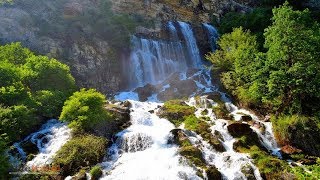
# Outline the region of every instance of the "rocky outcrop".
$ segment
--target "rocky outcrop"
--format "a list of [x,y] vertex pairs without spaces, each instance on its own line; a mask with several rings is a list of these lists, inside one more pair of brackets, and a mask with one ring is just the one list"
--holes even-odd
[[115,48],[111,46],[109,40],[106,38],[104,33],[99,31],[104,28],[100,28],[91,20],[100,21],[104,20],[99,17],[100,9],[98,1],[86,0],[63,0],[49,1],[27,0],[16,1],[11,5],[0,6],[0,42],[1,44],[19,41],[25,46],[40,54],[55,58],[69,65],[71,69],[72,74],[75,78],[77,83],[80,87],[94,87],[103,92],[108,93],[118,91],[120,87],[121,73],[120,69],[122,64],[120,55]]
[[127,102],[126,102],[121,105],[117,105],[109,104],[105,107],[108,112],[112,114],[112,120],[110,121],[103,121],[92,128],[94,130],[94,134],[98,136],[102,136],[111,139],[113,135],[122,130],[125,129],[131,125],[130,120],[130,111],[129,106]]

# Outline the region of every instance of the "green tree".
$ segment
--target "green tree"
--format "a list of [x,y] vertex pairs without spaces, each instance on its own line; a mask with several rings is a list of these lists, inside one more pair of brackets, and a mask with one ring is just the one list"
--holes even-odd
[[93,89],[85,90],[87,89],[81,89],[80,91],[76,92],[65,102],[60,118],[63,121],[69,122],[71,127],[75,128],[79,128],[88,131],[92,130],[92,127],[98,123],[105,120],[109,120],[111,115],[107,112],[104,106],[106,102],[105,96]]
[[23,67],[26,71],[25,76],[25,80],[26,84],[30,87],[32,91],[45,90],[60,90],[66,92],[73,92],[75,89],[75,81],[71,74],[68,66],[54,59],[50,59],[45,56],[32,56],[27,59]]
[[273,10],[274,15],[272,19],[273,23],[270,27],[266,29],[265,35],[266,39],[265,47],[268,48],[266,66],[270,74],[267,83],[269,93],[266,99],[273,104],[278,104],[273,102],[275,101],[282,102],[278,109],[282,112],[287,106],[291,112],[303,113],[304,104],[308,104],[310,100],[319,100],[320,96],[320,65],[319,61],[320,57],[320,37],[319,24],[312,19],[308,10],[300,11],[295,11],[286,2],[284,5]]

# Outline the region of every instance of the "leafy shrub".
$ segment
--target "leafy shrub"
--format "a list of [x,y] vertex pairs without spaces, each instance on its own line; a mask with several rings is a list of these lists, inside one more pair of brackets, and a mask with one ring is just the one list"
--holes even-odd
[[41,121],[35,117],[34,112],[27,107],[23,105],[17,105],[19,106],[3,107],[0,106],[0,133],[1,135],[6,137],[8,141],[8,142],[12,142],[17,141],[30,133],[39,125]]
[[37,103],[37,108],[38,114],[44,117],[49,118],[58,118],[62,110],[62,108],[66,99],[67,99],[66,94],[61,91],[54,91],[43,90],[35,92],[34,97],[34,99]]
[[82,129],[88,131],[92,130],[93,126],[102,121],[106,121],[111,119],[111,115],[108,113],[104,107],[106,100],[104,95],[100,93],[93,89],[85,90],[87,89],[81,89],[80,91],[76,92],[65,102],[60,118],[63,121],[70,122],[70,127]]
[[96,180],[100,178],[101,177],[103,173],[101,167],[99,166],[94,166],[90,171],[91,176],[92,180]]
[[9,159],[5,153],[6,153],[5,151],[7,147],[6,147],[7,145],[5,141],[1,136],[0,139],[0,165],[1,163],[0,170],[0,179],[7,179],[8,177],[9,161]]
[[54,158],[54,163],[61,165],[62,169],[64,175],[68,175],[73,174],[79,171],[81,167],[87,167],[96,164],[101,161],[105,154],[107,141],[104,138],[91,135],[86,135],[82,136],[76,137],[69,141],[59,150]]

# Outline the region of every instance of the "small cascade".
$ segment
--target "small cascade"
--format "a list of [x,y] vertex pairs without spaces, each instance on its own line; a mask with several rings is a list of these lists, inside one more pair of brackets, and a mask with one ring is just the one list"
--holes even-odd
[[189,23],[182,22],[178,22],[179,25],[184,39],[186,43],[190,59],[190,64],[192,64],[192,67],[197,68],[201,68],[202,64],[202,59],[201,61],[200,53],[198,48],[196,39],[193,32],[191,25],[187,24]]
[[226,103],[226,106],[232,109],[231,113],[234,117],[236,121],[240,121],[242,115],[246,115],[250,116],[253,120],[254,122],[252,126],[251,127],[257,134],[258,135],[263,146],[270,151],[271,154],[276,156],[281,159],[282,157],[280,150],[274,136],[272,129],[272,123],[270,122],[266,122],[262,121],[256,116],[250,112],[246,110],[242,109],[240,109],[231,103]]
[[[118,143],[120,140],[116,140],[109,150],[105,162],[101,163],[102,166],[106,175],[101,179],[167,179],[172,180],[188,178],[189,179],[201,179],[196,174],[196,170],[190,167],[185,163],[181,163],[181,158],[177,153],[178,147],[174,145],[168,145],[167,142],[170,134],[170,130],[174,129],[174,125],[168,121],[160,118],[151,112],[163,104],[146,102],[130,101],[132,105],[131,112],[131,120],[132,124],[130,127],[116,135],[116,139],[127,139],[122,143]],[[128,145],[129,147],[132,150],[128,150]]]
[[[11,157],[12,160],[16,160],[20,159],[22,161],[26,161],[26,153],[23,148],[23,144],[28,143],[32,143],[38,148],[39,152],[31,161],[26,162],[26,168],[30,168],[33,166],[37,167],[45,165],[52,163],[52,159],[56,152],[70,139],[71,135],[71,131],[66,124],[54,119],[49,121],[42,126],[40,130],[32,134],[27,137],[22,141],[14,144],[14,147],[18,150],[19,154]],[[17,163],[12,163],[15,164]]]
[[211,25],[207,23],[203,23],[203,27],[206,29],[208,36],[208,40],[209,40],[212,52],[213,52],[217,49],[217,45],[216,43],[219,37],[218,30],[217,32],[216,28]]
[[[233,144],[236,139],[232,137],[229,133],[227,129],[228,121],[221,119],[217,119],[213,112],[211,107],[218,105],[210,99],[207,99],[206,96],[201,96],[199,100],[197,100],[193,97],[186,102],[189,106],[193,106],[197,108],[195,114],[198,118],[202,117],[206,117],[210,118],[210,121],[214,124],[211,128],[213,133],[217,133],[221,135],[220,141],[226,150],[225,152],[217,152],[208,142],[204,141],[202,137],[196,134],[192,136],[189,136],[189,140],[195,145],[200,148],[207,163],[207,164],[214,165],[221,172],[224,177],[229,180],[238,179],[247,179],[247,178],[243,171],[246,171],[247,168],[257,180],[262,180],[261,176],[257,168],[251,161],[250,157],[246,154],[235,152],[233,149]],[[209,112],[205,115],[200,114],[205,110]]]

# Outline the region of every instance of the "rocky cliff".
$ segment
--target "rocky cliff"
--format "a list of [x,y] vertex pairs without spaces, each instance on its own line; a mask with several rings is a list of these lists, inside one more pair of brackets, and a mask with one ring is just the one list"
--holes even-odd
[[[146,19],[151,22],[154,30],[146,29],[143,26],[135,29],[136,33],[154,32],[159,29],[164,21],[173,20],[179,20],[192,22],[196,24],[210,21],[210,14],[214,14],[217,18],[228,9],[243,11],[247,11],[249,8],[231,0],[113,0],[108,3],[108,0],[56,0],[52,1],[46,0],[18,0],[11,4],[6,4],[0,7],[0,44],[19,41],[25,46],[41,54],[55,58],[69,65],[79,87],[93,87],[105,93],[112,93],[118,91],[125,86],[125,82],[121,82],[123,73],[121,71],[123,65],[126,65],[123,60],[127,58],[130,41],[122,37],[130,34],[135,33],[129,30],[124,33],[118,30],[119,28],[128,29],[132,26],[132,22],[143,21]],[[110,22],[110,13],[107,8],[110,7],[113,12],[120,14],[128,14],[130,18],[119,17],[114,21]],[[250,0],[244,0],[243,4],[252,3]]]

